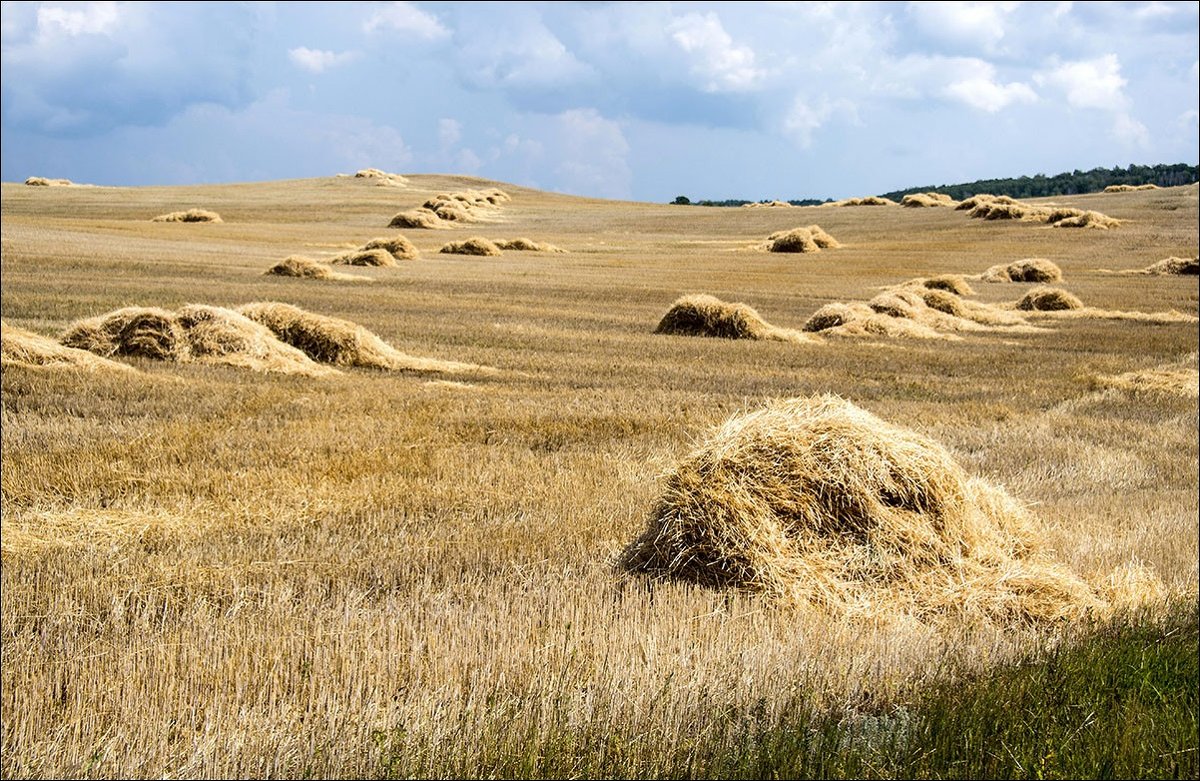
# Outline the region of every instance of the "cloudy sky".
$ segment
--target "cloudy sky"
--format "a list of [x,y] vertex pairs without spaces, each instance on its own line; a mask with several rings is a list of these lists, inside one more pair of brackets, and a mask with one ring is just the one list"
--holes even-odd
[[1,179],[14,182],[35,175],[114,185],[249,181],[331,175],[370,166],[401,173],[452,172],[583,195],[663,201],[683,193],[694,198],[841,198],[915,186],[1136,163],[1198,163],[1198,3],[969,3],[348,3],[3,2]]

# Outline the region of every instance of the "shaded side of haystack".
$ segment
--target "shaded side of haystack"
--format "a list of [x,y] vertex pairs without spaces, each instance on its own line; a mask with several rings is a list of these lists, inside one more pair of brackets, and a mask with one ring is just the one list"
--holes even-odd
[[811,605],[834,614],[909,615],[925,620],[948,616],[1020,624],[1078,619],[1107,607],[1090,587],[1046,553],[1033,518],[1001,488],[967,475],[942,447],[916,433],[892,425],[838,397],[822,396],[773,402],[761,410],[729,419],[670,473],[645,530],[621,553],[620,566],[628,572],[763,593],[786,603]]
[[501,254],[500,248],[488,239],[481,237],[472,237],[462,241],[450,242],[441,247],[439,253],[479,256],[497,256]]
[[1029,258],[1020,260],[1007,264],[1000,264],[989,268],[980,275],[981,280],[989,282],[1058,282],[1063,280],[1061,268],[1051,261],[1043,258]]
[[52,178],[33,176],[27,178],[24,182],[25,185],[34,186],[71,186],[75,183],[68,179]]
[[334,264],[345,265],[381,267],[390,267],[396,265],[394,256],[385,249],[374,248],[372,249],[360,249],[337,255],[329,261]]
[[259,302],[244,305],[236,311],[269,329],[278,339],[296,348],[315,361],[338,366],[358,367],[394,371],[449,373],[495,371],[477,365],[410,356],[397,350],[367,329],[353,322],[310,312],[288,304],[272,302]]
[[70,326],[59,340],[65,346],[85,350],[104,357],[122,356],[141,357],[159,360],[185,361],[190,359],[190,348],[185,332],[174,313],[162,309],[147,307],[126,307],[103,315],[78,321]]
[[201,362],[229,365],[256,371],[319,377],[337,374],[336,370],[316,363],[300,350],[279,340],[268,328],[231,309],[204,305],[192,304],[184,307],[177,313],[178,321],[185,331],[193,359]]
[[1072,227],[1079,228],[1109,229],[1121,226],[1121,221],[1096,211],[1064,210],[1078,212],[1056,219],[1048,219],[1047,221],[1052,223],[1053,227],[1062,228]]
[[957,206],[957,202],[947,194],[934,192],[928,192],[924,193],[917,193],[905,195],[900,201],[900,205],[911,208],[932,207],[952,207]]
[[9,366],[75,369],[87,371],[111,370],[121,372],[136,372],[132,367],[96,355],[86,350],[65,346],[51,339],[15,326],[10,326],[0,321],[0,365]]
[[1189,258],[1169,257],[1154,263],[1142,270],[1143,273],[1153,275],[1200,275],[1200,258],[1195,257]]
[[768,323],[750,306],[740,302],[729,303],[707,294],[684,295],[676,300],[663,316],[655,329],[655,333],[662,334],[711,337],[731,339],[766,340],[797,342],[811,342],[814,338],[792,330],[779,328]]
[[387,252],[396,260],[409,260],[419,258],[419,253],[415,245],[403,235],[397,235],[392,237],[376,238],[366,243],[359,249],[366,251],[381,249]]
[[1083,309],[1083,304],[1081,300],[1069,292],[1063,289],[1044,286],[1039,286],[1028,291],[1017,303],[1017,309],[1025,311],[1057,311]]
[[208,210],[194,208],[183,211],[178,211],[160,215],[153,218],[152,221],[157,222],[211,223],[219,223],[223,221],[219,214]]
[[555,253],[565,253],[565,250],[552,244],[539,242],[523,237],[511,239],[497,239],[493,240],[494,245],[501,250],[525,251]]
[[424,208],[419,208],[395,214],[387,227],[415,229],[439,229],[449,227],[434,211]]

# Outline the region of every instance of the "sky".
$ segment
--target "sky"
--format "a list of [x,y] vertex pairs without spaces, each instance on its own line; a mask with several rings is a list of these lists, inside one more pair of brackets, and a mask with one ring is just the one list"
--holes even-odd
[[371,166],[395,173],[458,173],[570,194],[633,200],[844,198],[919,186],[1137,164],[1198,163],[1200,2],[623,3],[317,2],[293,3],[3,2],[0,38],[0,179],[12,182],[39,175],[101,185],[224,183],[330,176]]

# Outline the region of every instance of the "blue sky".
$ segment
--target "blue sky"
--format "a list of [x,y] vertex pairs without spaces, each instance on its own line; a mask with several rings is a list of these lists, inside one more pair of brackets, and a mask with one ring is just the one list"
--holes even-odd
[[401,173],[463,173],[573,194],[664,202],[682,193],[694,198],[841,198],[914,186],[1137,163],[1198,163],[1200,3],[467,3],[243,3],[3,2],[2,24],[2,131],[0,179],[17,182],[34,175],[113,185],[254,181],[331,175],[370,166]]

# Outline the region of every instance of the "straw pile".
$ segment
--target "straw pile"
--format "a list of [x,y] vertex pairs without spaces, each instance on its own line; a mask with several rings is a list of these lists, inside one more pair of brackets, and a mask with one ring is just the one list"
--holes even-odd
[[992,221],[999,220],[1012,220],[1047,223],[1057,227],[1087,227],[1101,229],[1115,228],[1121,224],[1119,220],[1095,211],[1087,211],[1071,207],[1033,206],[1008,197],[979,194],[961,202],[955,208],[961,210],[968,210],[968,216]]
[[1200,275],[1200,258],[1195,257],[1189,258],[1169,257],[1152,264],[1144,269],[1134,272],[1150,275]]
[[153,307],[126,307],[106,314],[78,321],[72,324],[59,340],[65,346],[88,351],[102,357],[123,356],[182,362],[190,359],[190,349],[184,330],[173,312]]
[[100,357],[88,351],[64,346],[51,339],[0,321],[0,365],[5,367],[16,366],[28,368],[35,367],[73,369],[88,371],[113,370],[123,372],[135,372],[132,367]]
[[1038,286],[1028,291],[1017,303],[1017,309],[1027,311],[1055,311],[1083,309],[1083,304],[1081,300],[1066,290],[1045,286]]
[[[1107,229],[1118,227],[1121,221],[1096,211],[1085,211],[1069,209],[1052,212],[1045,220],[1057,228],[1065,228],[1069,227],[1082,228]],[[1063,216],[1056,216],[1064,212],[1076,212],[1063,214]]]
[[1157,185],[1150,183],[1140,185],[1116,184],[1107,186],[1104,190],[1105,193],[1127,192],[1132,191],[1148,190],[1161,189]]
[[24,185],[35,186],[71,186],[74,184],[70,179],[50,178],[33,176],[26,179]]
[[949,292],[959,296],[974,295],[975,292],[963,275],[953,274],[944,274],[925,278],[916,278],[903,283],[900,287],[921,287],[932,290],[939,290]]
[[215,212],[202,209],[193,208],[185,211],[178,211],[160,215],[153,218],[152,221],[157,222],[216,223],[222,222],[220,215]]
[[406,228],[435,229],[446,227],[456,223],[469,223],[487,220],[499,206],[510,201],[511,197],[503,191],[494,188],[482,191],[472,190],[460,192],[438,194],[424,202],[421,207],[396,214],[389,223],[389,227]]
[[565,253],[565,250],[552,244],[537,242],[527,238],[521,237],[513,239],[494,239],[493,244],[501,250],[525,251],[553,253]]
[[899,205],[912,208],[927,207],[955,207],[959,204],[946,194],[933,192],[904,195]]
[[803,325],[803,331],[827,336],[957,340],[962,338],[954,334],[942,333],[925,323],[901,316],[896,317],[877,311],[867,304],[860,302],[838,303],[826,304],[816,311]]
[[1106,606],[1090,587],[1046,554],[1033,518],[1004,489],[970,476],[935,442],[886,422],[838,397],[821,396],[773,402],[761,410],[730,419],[671,472],[645,531],[624,550],[620,562],[626,571],[692,582],[715,588],[736,588],[764,594],[788,604],[809,605],[836,614],[980,619],[1001,624],[1026,624],[1077,619]]
[[238,312],[270,330],[281,341],[296,348],[310,358],[321,363],[337,366],[423,373],[449,373],[494,371],[477,365],[410,356],[397,350],[367,329],[353,322],[309,312],[288,304],[272,302],[256,302],[239,307]]
[[307,257],[298,255],[292,255],[277,263],[266,271],[265,275],[272,275],[334,281],[372,281],[367,278],[356,276],[335,271],[328,265]]
[[388,227],[414,229],[440,229],[450,227],[447,223],[440,218],[435,212],[425,208],[420,208],[396,214],[391,220]]
[[827,205],[833,206],[882,206],[897,205],[896,202],[890,199],[876,196],[869,196],[860,198],[850,198],[832,202]]
[[831,249],[840,248],[842,244],[816,224],[804,227],[798,227],[772,233],[759,248],[772,252],[783,253],[806,253],[817,252],[823,249]]
[[978,277],[987,282],[1034,282],[1038,283],[1053,282],[1059,282],[1063,280],[1062,271],[1056,264],[1049,260],[1041,258],[1027,258],[1010,263],[991,266]]
[[707,294],[684,295],[676,300],[662,317],[655,330],[659,334],[713,337],[731,339],[764,340],[809,343],[817,341],[813,337],[793,330],[780,328],[767,323],[752,307],[743,303],[729,303]]
[[396,265],[395,259],[392,254],[385,249],[380,248],[366,249],[361,248],[334,256],[329,262],[338,265],[346,265],[380,267],[391,267]]
[[785,201],[773,200],[771,201],[753,202],[742,204],[742,208],[795,208],[792,204]]
[[499,247],[488,239],[481,237],[472,237],[462,241],[449,242],[440,248],[439,253],[481,256],[497,256],[501,254]]
[[391,237],[377,238],[368,242],[361,247],[362,252],[380,249],[389,253],[394,260],[410,260],[419,258],[418,250],[412,242],[402,235],[397,234]]
[[408,180],[404,177],[400,175],[386,172],[375,168],[367,168],[357,171],[354,175],[355,178],[372,180],[378,186],[388,186],[403,187],[408,185]]

